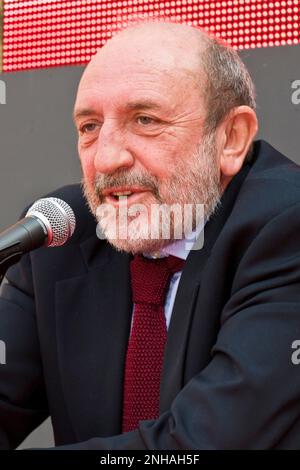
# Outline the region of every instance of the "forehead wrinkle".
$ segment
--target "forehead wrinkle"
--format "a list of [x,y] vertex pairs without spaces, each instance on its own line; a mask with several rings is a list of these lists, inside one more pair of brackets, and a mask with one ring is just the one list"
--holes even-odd
[[[145,110],[152,109],[160,110],[163,106],[160,104],[151,100],[142,100],[138,101],[133,101],[125,104],[125,110],[134,111],[145,109]],[[78,110],[74,110],[73,117],[74,121],[81,117],[89,116],[97,113],[97,110],[91,107],[92,108],[79,108]]]
[[[173,90],[174,83],[170,80],[167,87],[159,81],[155,81],[152,77],[145,76],[142,80],[139,78],[134,81],[134,87],[129,80],[125,79],[120,82],[117,80],[113,85],[107,88],[98,82],[93,87],[91,81],[84,84],[80,87],[74,109],[74,119],[93,114],[102,114],[108,110],[123,111],[130,112],[141,110],[148,110],[169,112],[177,108],[179,104],[173,95],[170,91]],[[178,79],[178,88],[176,92],[177,97],[185,92],[190,87],[181,86]],[[179,101],[185,100],[183,94]],[[111,85],[111,81],[107,81]]]
[[[105,102],[110,94],[109,103],[116,100],[124,107],[124,98],[128,103],[125,104],[127,110],[150,109],[174,109],[196,90],[199,97],[199,91],[203,91],[203,83],[195,73],[190,70],[180,68],[175,71],[165,70],[143,70],[138,66],[116,76],[109,71],[109,76],[103,76],[103,68],[96,69],[94,66],[92,71],[81,82],[78,90],[77,101],[83,101],[84,97],[87,97],[89,102],[94,97],[95,100]],[[82,107],[90,108],[94,107],[89,105]]]

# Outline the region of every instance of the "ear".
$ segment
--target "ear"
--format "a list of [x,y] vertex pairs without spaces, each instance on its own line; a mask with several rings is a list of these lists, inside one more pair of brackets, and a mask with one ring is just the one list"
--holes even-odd
[[220,127],[221,148],[220,149],[220,161],[221,181],[224,187],[225,188],[233,177],[240,171],[250,146],[258,130],[258,124],[255,111],[249,107],[244,105],[236,107],[232,110],[222,123]]

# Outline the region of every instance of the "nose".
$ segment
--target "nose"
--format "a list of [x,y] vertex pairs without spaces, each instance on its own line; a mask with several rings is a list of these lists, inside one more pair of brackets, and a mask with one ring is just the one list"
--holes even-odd
[[122,168],[130,168],[134,163],[134,159],[132,154],[129,149],[126,139],[125,131],[121,129],[111,120],[103,123],[98,139],[96,153],[94,161],[95,170],[101,173],[110,174]]

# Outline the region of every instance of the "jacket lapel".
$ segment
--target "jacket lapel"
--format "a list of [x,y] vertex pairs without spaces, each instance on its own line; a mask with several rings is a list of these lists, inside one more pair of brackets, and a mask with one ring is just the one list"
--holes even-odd
[[129,256],[120,254],[111,249],[105,242],[100,242],[94,235],[81,246],[82,252],[87,265],[87,272],[83,275],[58,282],[56,288],[57,332],[58,338],[58,353],[61,376],[66,402],[75,431],[80,429],[77,435],[79,441],[98,435],[112,435],[120,433],[124,365],[126,349],[129,332],[132,307],[129,279]]
[[184,385],[185,381],[185,362],[189,339],[189,333],[192,323],[201,283],[201,279],[205,265],[216,241],[231,212],[238,193],[251,167],[251,164],[246,164],[243,168],[233,179],[223,194],[219,208],[207,223],[204,230],[204,243],[202,249],[195,250],[191,250],[186,261],[179,284],[175,300],[167,339],[160,391],[160,413],[167,411],[175,398]]

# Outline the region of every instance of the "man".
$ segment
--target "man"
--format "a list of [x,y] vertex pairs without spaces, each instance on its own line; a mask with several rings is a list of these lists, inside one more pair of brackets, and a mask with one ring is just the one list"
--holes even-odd
[[[1,335],[7,346],[7,364],[0,369],[0,440],[2,448],[14,447],[49,414],[52,418],[56,444],[61,449],[215,449],[298,448],[300,440],[300,373],[291,360],[293,342],[300,337],[300,278],[299,237],[300,178],[298,167],[264,141],[252,143],[257,131],[253,85],[245,68],[235,53],[201,31],[184,25],[151,22],[132,27],[116,35],[93,59],[85,71],[79,87],[74,112],[85,194],[93,215],[89,214],[79,187],[73,186],[54,192],[72,206],[76,214],[77,228],[71,240],[62,248],[36,250],[7,272],[0,299]],[[192,215],[192,231],[200,235],[205,221],[203,249],[182,248],[174,234],[180,224],[174,215],[170,217],[171,232],[166,240],[162,235],[164,224],[159,221],[160,238],[151,237],[154,221],[150,218],[153,205],[169,207],[176,203],[183,209],[187,204],[204,204],[204,223]],[[172,254],[187,261],[167,281],[163,306],[137,300],[141,291],[147,291],[165,267]],[[155,335],[150,328],[145,332],[140,314],[151,318]],[[107,239],[101,241],[96,234],[96,218]],[[111,229],[114,221],[118,228],[127,229],[126,238]],[[113,207],[116,211],[103,213],[104,204]],[[140,212],[129,212],[135,203],[140,205]],[[129,210],[125,218],[120,216],[120,208]],[[155,280],[146,277],[152,269]]]

